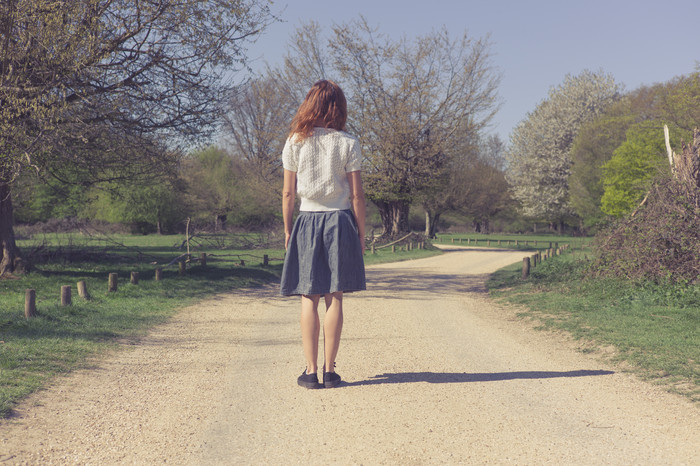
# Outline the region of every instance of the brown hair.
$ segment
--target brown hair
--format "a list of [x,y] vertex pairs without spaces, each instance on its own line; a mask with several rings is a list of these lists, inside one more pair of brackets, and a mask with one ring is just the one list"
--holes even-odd
[[322,80],[317,82],[312,86],[298,110],[291,123],[290,136],[295,134],[302,140],[310,136],[314,126],[321,126],[341,131],[345,129],[347,117],[347,106],[346,99],[342,90],[337,84],[329,80]]

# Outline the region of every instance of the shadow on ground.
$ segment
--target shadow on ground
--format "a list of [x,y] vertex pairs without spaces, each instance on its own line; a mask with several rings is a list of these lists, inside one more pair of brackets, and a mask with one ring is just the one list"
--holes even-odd
[[[486,293],[485,283],[489,274],[470,275],[425,273],[419,269],[406,270],[392,269],[383,269],[381,270],[367,270],[367,278],[368,290],[362,292],[364,297],[399,299],[403,298],[415,300],[417,296],[421,299],[432,300],[437,295],[460,293]],[[410,292],[411,296],[405,296]]]
[[550,371],[532,371],[489,373],[446,373],[424,372],[389,373],[381,374],[373,377],[368,380],[344,383],[340,386],[346,387],[354,386],[426,382],[436,384],[449,383],[489,382],[522,379],[535,379],[566,378],[611,375],[616,372],[604,370],[579,370],[562,372]]

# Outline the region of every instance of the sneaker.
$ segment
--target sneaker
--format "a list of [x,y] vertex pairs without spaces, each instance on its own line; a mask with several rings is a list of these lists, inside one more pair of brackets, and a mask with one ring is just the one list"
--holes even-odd
[[323,386],[326,388],[331,388],[335,387],[339,385],[341,381],[341,377],[337,373],[333,372],[324,372],[323,379]]
[[298,377],[298,385],[299,385],[308,389],[313,389],[320,388],[320,383],[319,385],[317,374],[315,373],[311,374],[307,374],[305,369],[301,376]]

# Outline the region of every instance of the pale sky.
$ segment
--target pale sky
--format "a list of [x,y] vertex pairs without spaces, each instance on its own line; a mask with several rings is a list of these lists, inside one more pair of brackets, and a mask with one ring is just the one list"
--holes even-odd
[[453,0],[346,0],[273,0],[273,11],[280,12],[284,22],[271,25],[249,50],[253,68],[262,70],[264,62],[279,66],[292,33],[303,21],[315,20],[329,31],[333,24],[346,22],[364,15],[370,24],[392,37],[424,35],[445,25],[454,39],[466,30],[469,36],[477,38],[489,34],[492,43],[493,63],[503,74],[499,93],[502,104],[489,132],[498,133],[507,143],[511,130],[546,97],[549,89],[560,84],[567,74],[577,74],[586,69],[610,73],[629,90],[648,84],[666,81],[676,76],[692,73],[700,60],[700,0],[582,0],[578,1],[560,0]]

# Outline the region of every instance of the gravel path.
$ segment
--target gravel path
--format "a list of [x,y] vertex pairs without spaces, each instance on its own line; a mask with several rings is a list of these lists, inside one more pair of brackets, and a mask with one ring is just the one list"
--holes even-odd
[[368,268],[369,290],[345,297],[345,328],[336,370],[346,381],[336,389],[306,391],[295,384],[304,366],[298,327],[298,299],[279,298],[275,286],[226,294],[181,311],[170,323],[159,327],[140,342],[95,363],[93,368],[75,373],[25,401],[14,418],[0,423],[0,464],[303,464],[700,464],[700,408],[608,366],[595,357],[576,352],[576,344],[562,336],[535,331],[514,316],[516,310],[491,303],[483,290],[485,274],[522,259],[523,253],[455,248],[448,254],[405,263],[387,264]]

